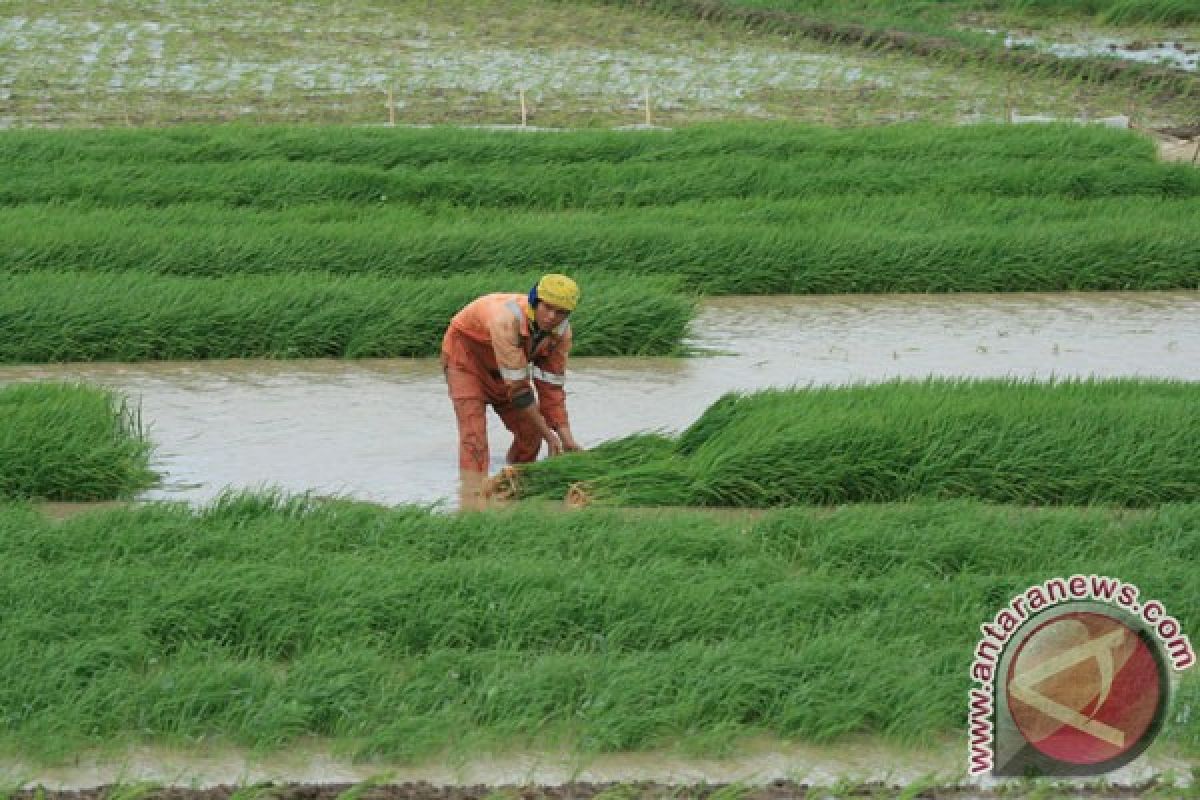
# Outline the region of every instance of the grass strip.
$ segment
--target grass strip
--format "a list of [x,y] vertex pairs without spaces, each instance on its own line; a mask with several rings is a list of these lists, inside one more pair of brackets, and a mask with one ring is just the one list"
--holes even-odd
[[[537,280],[537,273],[476,275],[439,280],[332,276],[319,273],[193,278],[127,273],[35,273],[0,276],[0,316],[6,334],[0,342],[0,363],[86,361],[124,361],[267,357],[388,357],[437,355],[449,319],[474,297],[493,291],[525,292]],[[673,281],[608,276],[583,282],[584,299],[572,322],[577,334],[573,353],[580,355],[678,355],[694,306]]]
[[[1200,174],[1186,166],[1156,164],[1149,143],[1127,133],[1063,126],[950,130],[922,126],[851,132],[771,125],[737,125],[641,135],[596,132],[517,135],[497,132],[199,128],[152,132],[64,132],[0,135],[3,161],[0,270],[141,270],[184,275],[314,271],[428,277],[473,272],[534,272],[554,264],[591,274],[610,272],[677,275],[705,293],[761,293],[1191,288],[1200,284],[1200,234],[1189,221],[1200,209]],[[130,162],[130,153],[145,146],[147,163]]]
[[281,209],[299,205],[334,202],[380,207],[414,205],[421,208],[448,206],[558,210],[661,206],[690,201],[732,198],[801,198],[816,194],[901,194],[927,191],[1037,197],[1055,195],[1078,198],[1136,195],[1180,197],[1200,197],[1200,173],[1181,164],[1163,164],[1121,157],[1086,161],[1054,156],[1038,162],[1007,157],[929,161],[868,156],[839,157],[817,152],[777,160],[758,156],[690,158],[663,163],[582,163],[559,165],[466,167],[462,164],[383,169],[315,163],[281,165],[269,162],[141,166],[99,165],[66,174],[55,164],[21,167],[0,189],[0,204],[69,203],[75,208],[145,206],[154,208],[189,202],[235,208]]
[[[363,167],[386,171],[400,168],[449,170],[458,165],[470,165],[475,170],[486,167],[557,167],[575,165],[670,164],[691,159],[750,157],[783,160],[808,155],[823,155],[835,160],[871,156],[901,161],[918,158],[929,159],[1030,158],[1090,160],[1105,158],[1153,161],[1154,145],[1140,136],[1096,127],[1057,124],[1032,126],[980,125],[947,127],[916,123],[900,126],[848,129],[761,122],[698,124],[671,131],[618,132],[614,131],[495,131],[457,127],[403,128],[279,125],[275,126],[201,125],[155,129],[119,128],[95,130],[5,130],[0,137],[0,169],[6,185],[17,176],[55,164],[86,170],[101,165],[156,168],[166,165],[275,164],[280,175],[259,175],[276,189],[290,184],[287,167],[320,164]],[[155,170],[130,173],[153,185]],[[69,176],[59,176],[60,186],[78,186]]]
[[[834,4],[789,0],[594,0],[611,6],[729,24],[777,34],[800,35],[836,44],[854,44],[877,50],[895,50],[955,63],[992,63],[1027,73],[1095,83],[1121,82],[1169,96],[1186,97],[1200,96],[1200,76],[1186,71],[1101,56],[1070,58],[1022,49],[1003,48],[1002,39],[963,31],[945,16],[939,24],[885,4],[874,4],[868,11],[861,3],[847,10],[847,3]],[[1184,0],[1112,0],[1113,5],[1103,17],[1114,24],[1151,23],[1171,25],[1184,24],[1200,19],[1200,11]],[[928,4],[915,4],[907,8],[929,8]]]
[[1200,432],[1190,423],[1200,402],[1200,386],[1183,382],[1127,380],[1039,383],[1010,380],[934,380],[863,387],[766,391],[750,395],[729,394],[713,405],[669,446],[661,437],[638,437],[521,468],[521,495],[562,498],[572,482],[584,482],[597,500],[616,504],[755,507],[969,497],[995,502],[1040,505],[1097,504],[1133,507],[1200,500]]
[[99,501],[125,498],[154,482],[155,476],[148,466],[151,446],[141,427],[139,414],[111,391],[81,385],[46,383],[0,386],[0,498],[20,498],[59,501]]
[[[970,658],[982,624],[1020,590],[1051,577],[1096,573],[1134,582],[1184,623],[1200,617],[1193,565],[1200,554],[1200,505],[1173,505],[1142,513],[993,507],[966,501],[777,512],[757,519],[719,519],[695,513],[634,514],[595,509],[568,515],[524,507],[510,514],[443,516],[417,509],[231,494],[205,510],[159,504],[49,522],[27,507],[0,507],[0,586],[7,618],[1,636],[0,749],[22,755],[65,756],[86,747],[213,741],[273,749],[312,735],[327,737],[357,756],[418,757],[456,747],[572,745],[587,750],[639,749],[684,742],[716,750],[759,732],[820,742],[859,732],[923,743],[962,730]],[[1200,720],[1183,710],[1200,698],[1196,680],[1184,680],[1166,735],[1188,748],[1200,747]]]
[[395,279],[505,272],[535,273],[551,265],[598,281],[610,272],[683,277],[694,290],[707,294],[1175,289],[1200,287],[1200,230],[1187,219],[1200,209],[1200,201],[1139,201],[1071,205],[1055,211],[1051,202],[993,204],[963,200],[961,212],[937,221],[937,210],[954,204],[949,198],[917,201],[907,210],[896,197],[877,202],[845,200],[760,206],[751,201],[645,212],[530,214],[507,217],[450,214],[424,219],[402,211],[358,219],[338,211],[240,213],[201,209],[165,213],[96,211],[79,213],[44,207],[0,214],[0,234],[6,241],[0,264],[9,273],[33,270],[136,271],[219,278],[241,272],[287,275],[316,271],[346,275],[366,272]]
[[[228,132],[200,128],[178,133],[77,132],[11,133],[0,136],[0,204],[69,203],[76,207],[166,206],[180,203],[267,209],[336,202],[370,206],[450,206],[558,210],[660,205],[725,198],[802,198],[812,194],[936,192],[1095,197],[1137,194],[1200,197],[1200,174],[1183,166],[1155,163],[1152,144],[1130,133],[1066,126],[983,126],[967,135],[935,126],[889,127],[886,132],[833,132],[778,125],[734,125],[662,133],[581,133],[441,132],[445,141],[428,141],[428,131],[355,129],[326,132],[288,127],[250,133],[235,127]],[[148,150],[145,159],[130,160],[129,151]]]

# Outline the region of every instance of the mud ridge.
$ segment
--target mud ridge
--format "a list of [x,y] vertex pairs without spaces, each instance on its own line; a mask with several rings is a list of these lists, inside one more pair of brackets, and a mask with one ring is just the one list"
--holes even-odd
[[997,64],[1025,71],[1053,71],[1057,76],[1097,83],[1123,81],[1141,87],[1154,89],[1166,96],[1183,98],[1200,95],[1200,76],[1177,70],[1112,58],[1064,58],[1049,54],[1021,50],[972,48],[953,39],[892,29],[880,29],[854,23],[836,23],[778,10],[729,7],[718,0],[598,0],[609,5],[652,11],[714,22],[735,22],[757,30],[796,34],[835,44],[853,44],[880,50],[895,50],[957,63],[980,62]]

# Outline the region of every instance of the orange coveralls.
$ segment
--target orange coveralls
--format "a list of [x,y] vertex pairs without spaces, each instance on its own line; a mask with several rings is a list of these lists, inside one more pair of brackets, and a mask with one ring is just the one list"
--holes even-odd
[[510,464],[535,461],[543,440],[537,428],[511,403],[514,395],[526,390],[532,380],[541,414],[552,429],[568,424],[564,387],[567,358],[573,340],[569,322],[564,320],[556,329],[541,336],[535,346],[530,326],[528,298],[522,294],[488,294],[470,303],[453,318],[443,338],[441,358],[459,432],[459,469],[487,473],[489,464],[489,447],[486,432],[486,405],[492,405],[515,438],[506,458]]

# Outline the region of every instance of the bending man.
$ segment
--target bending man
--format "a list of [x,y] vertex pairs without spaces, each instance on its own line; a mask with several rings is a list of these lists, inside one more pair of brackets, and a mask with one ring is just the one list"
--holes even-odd
[[461,508],[468,510],[483,508],[482,488],[489,468],[489,448],[486,430],[486,407],[491,404],[514,437],[506,457],[509,464],[534,462],[544,441],[551,456],[579,448],[569,427],[564,390],[566,364],[573,337],[568,318],[578,303],[580,292],[576,282],[561,274],[546,274],[527,295],[500,293],[484,295],[467,305],[452,320],[442,342],[442,361],[459,433],[459,465],[462,484]]

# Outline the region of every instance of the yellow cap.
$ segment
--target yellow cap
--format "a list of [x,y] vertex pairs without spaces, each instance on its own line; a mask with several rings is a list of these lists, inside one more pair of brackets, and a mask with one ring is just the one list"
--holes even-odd
[[580,296],[580,289],[574,280],[562,274],[545,274],[536,285],[537,298],[559,308],[572,312],[577,306]]

